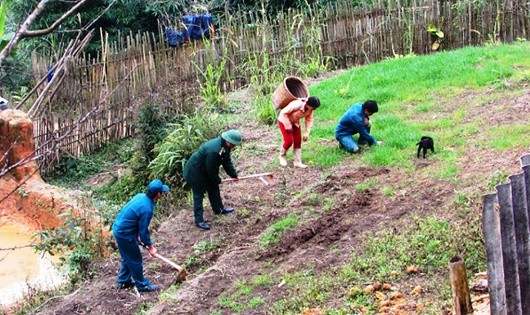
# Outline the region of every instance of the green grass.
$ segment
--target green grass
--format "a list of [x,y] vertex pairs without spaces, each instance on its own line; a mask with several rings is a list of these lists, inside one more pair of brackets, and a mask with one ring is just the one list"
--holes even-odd
[[269,284],[270,278],[263,277],[250,283],[241,280],[236,282],[235,286],[236,290],[229,294],[222,296],[219,300],[219,306],[223,308],[229,308],[233,312],[238,313],[243,311],[246,309],[253,309],[259,307],[264,304],[264,299],[260,296],[252,296],[254,286]]
[[260,237],[258,244],[260,248],[264,249],[278,242],[283,234],[289,229],[293,227],[297,226],[300,219],[299,215],[295,213],[289,213],[287,216],[279,220],[266,229]]
[[491,190],[492,190],[496,187],[495,186],[508,182],[508,176],[509,176],[506,172],[497,170],[490,176],[488,184],[488,188]]
[[266,274],[265,275],[261,275],[256,277],[252,279],[251,283],[255,286],[267,286],[272,284],[273,282],[273,280],[270,275]]
[[391,187],[385,186],[387,187],[383,187],[382,190],[383,195],[388,196],[394,196],[396,193],[395,189],[392,187]]
[[[384,143],[382,147],[370,150],[363,155],[363,159],[369,166],[397,166],[410,169],[412,164],[405,162],[414,150],[414,145],[422,134],[429,133],[436,137],[446,137],[451,143],[460,146],[466,145],[465,135],[479,133],[477,124],[463,123],[469,114],[468,107],[476,104],[457,103],[455,108],[449,108],[450,112],[438,115],[439,105],[451,101],[467,91],[478,90],[488,87],[495,89],[501,85],[506,86],[530,78],[529,43],[519,43],[511,45],[503,45],[484,47],[470,47],[458,50],[410,58],[393,59],[353,69],[339,76],[321,82],[311,87],[311,94],[320,97],[322,106],[316,111],[316,121],[309,143],[305,145],[304,158],[314,165],[325,167],[335,166],[342,162],[345,156],[339,149],[333,135],[335,126],[343,113],[354,103],[371,99],[378,100],[380,111],[372,116],[372,135]],[[489,146],[499,150],[528,145],[528,137],[521,136],[528,130],[528,125],[503,127],[491,131]],[[455,167],[447,167],[439,176],[451,177],[459,173]],[[519,137],[507,137],[513,133]],[[326,145],[322,145],[322,140],[326,141]]]
[[168,300],[172,300],[177,294],[177,293],[180,288],[180,284],[176,284],[171,286],[170,287],[159,294],[158,299],[159,302],[163,302]]
[[378,178],[374,177],[372,177],[363,182],[359,183],[355,186],[356,190],[361,191],[368,191],[373,188],[378,187],[379,182]]
[[451,247],[450,229],[451,225],[447,222],[441,221],[430,217],[425,220],[416,220],[412,228],[408,229],[397,234],[386,231],[378,235],[366,239],[367,247],[361,254],[354,254],[351,263],[343,267],[346,271],[352,268],[357,272],[346,272],[348,280],[356,282],[364,280],[366,278],[381,281],[388,279],[391,275],[392,271],[403,272],[410,265],[414,265],[420,268],[424,272],[433,272],[446,265],[450,258],[455,252]]
[[487,138],[490,140],[486,142],[488,146],[498,150],[503,150],[512,148],[517,147],[530,147],[529,124],[524,125],[505,125],[491,128],[487,130]]
[[203,240],[193,245],[194,251],[195,254],[200,255],[216,248],[219,246],[219,241],[215,241]]

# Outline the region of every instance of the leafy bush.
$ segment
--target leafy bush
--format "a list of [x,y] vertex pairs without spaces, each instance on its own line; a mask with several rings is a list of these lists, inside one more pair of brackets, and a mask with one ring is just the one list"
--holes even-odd
[[169,133],[165,139],[154,148],[156,158],[149,164],[150,176],[153,178],[159,178],[175,187],[182,186],[182,172],[184,164],[195,151],[205,142],[219,136],[222,130],[226,129],[226,125],[219,115],[210,113],[206,115],[199,111],[193,116],[184,115],[180,117],[180,122],[168,126]]
[[60,258],[60,264],[66,267],[70,282],[74,284],[81,280],[88,278],[92,276],[91,262],[98,258],[102,257],[104,250],[104,240],[101,233],[101,228],[90,222],[100,222],[95,216],[87,213],[80,215],[75,215],[71,212],[67,212],[59,216],[65,220],[60,227],[38,231],[34,237],[39,239],[38,245],[34,249],[51,255],[62,254]]
[[138,132],[136,142],[127,148],[135,151],[127,160],[132,171],[130,174],[117,178],[96,190],[98,197],[111,202],[116,205],[125,203],[137,193],[145,190],[145,188],[150,179],[150,174],[149,163],[155,158],[155,154],[154,150],[155,146],[163,140],[167,134],[167,125],[175,119],[164,113],[161,104],[153,100],[149,100],[139,106],[135,122],[135,127]]

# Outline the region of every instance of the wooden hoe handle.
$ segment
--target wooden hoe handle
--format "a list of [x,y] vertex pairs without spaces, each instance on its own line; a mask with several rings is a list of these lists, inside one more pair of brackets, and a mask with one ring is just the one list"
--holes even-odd
[[[253,178],[259,177],[268,176],[272,177],[273,175],[272,171],[267,173],[254,174],[252,175],[244,176],[237,178],[240,180],[248,179]],[[234,178],[229,178],[227,179],[223,179],[222,182],[226,182],[235,181],[237,180]]]
[[157,253],[154,256],[160,259],[177,270],[179,272],[177,278],[178,281],[184,281],[186,277],[187,273],[185,269],[179,265],[164,257]]

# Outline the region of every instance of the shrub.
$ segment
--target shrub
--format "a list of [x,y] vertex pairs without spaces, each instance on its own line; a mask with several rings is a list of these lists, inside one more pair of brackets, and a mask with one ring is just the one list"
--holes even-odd
[[113,181],[97,189],[97,194],[102,198],[116,204],[126,203],[130,198],[139,192],[144,191],[146,186],[150,179],[150,175],[149,164],[155,157],[154,149],[157,143],[161,142],[167,134],[167,125],[175,119],[164,113],[162,105],[152,100],[148,100],[139,106],[135,122],[135,128],[137,131],[137,136],[136,140],[132,146],[135,150],[133,155],[127,160],[132,172],[119,178],[114,178]]
[[184,164],[189,158],[203,143],[220,135],[221,131],[226,129],[226,125],[219,115],[209,113],[206,115],[199,110],[194,116],[182,115],[179,122],[168,126],[169,133],[165,139],[154,148],[156,156],[154,160],[149,164],[150,176],[153,178],[159,178],[171,185],[177,187],[183,185],[182,172]]
[[105,245],[105,241],[102,237],[100,226],[96,226],[100,220],[95,214],[86,212],[75,215],[71,211],[60,215],[65,220],[60,227],[38,231],[34,237],[39,239],[38,245],[34,248],[39,251],[53,255],[60,254],[60,265],[66,267],[70,282],[74,284],[82,280],[92,276],[92,261],[103,256]]

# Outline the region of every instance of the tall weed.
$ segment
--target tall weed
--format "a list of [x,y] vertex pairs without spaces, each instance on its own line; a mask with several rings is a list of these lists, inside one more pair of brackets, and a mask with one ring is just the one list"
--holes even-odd
[[221,78],[223,73],[222,69],[223,70],[226,64],[226,60],[222,60],[219,65],[208,64],[204,70],[197,67],[198,71],[203,77],[203,81],[199,81],[201,88],[200,95],[201,99],[205,102],[205,106],[211,109],[219,109],[222,113],[226,108],[228,103],[220,87]]
[[248,53],[247,61],[241,65],[244,72],[248,73],[251,81],[250,90],[253,95],[253,99],[254,109],[259,122],[264,124],[271,125],[276,121],[277,113],[272,104],[270,97],[276,87],[278,82],[282,80],[281,76],[277,72],[271,71],[271,61],[268,54],[265,52],[261,51],[259,52]]
[[222,80],[229,81],[229,78],[223,78],[223,75],[226,75],[224,70],[227,62],[226,56],[218,57],[215,53],[215,49],[212,49],[212,43],[208,40],[204,40],[201,42],[205,48],[203,51],[206,58],[208,59],[207,62],[203,62],[204,70],[198,63],[192,62],[196,70],[197,80],[201,88],[200,91],[200,98],[205,102],[205,107],[212,111],[225,112],[227,111],[228,103],[223,92],[220,87]]
[[254,98],[254,103],[257,117],[259,122],[268,125],[273,125],[276,121],[277,115],[277,111],[274,107],[271,101],[270,97],[264,96],[258,96]]

